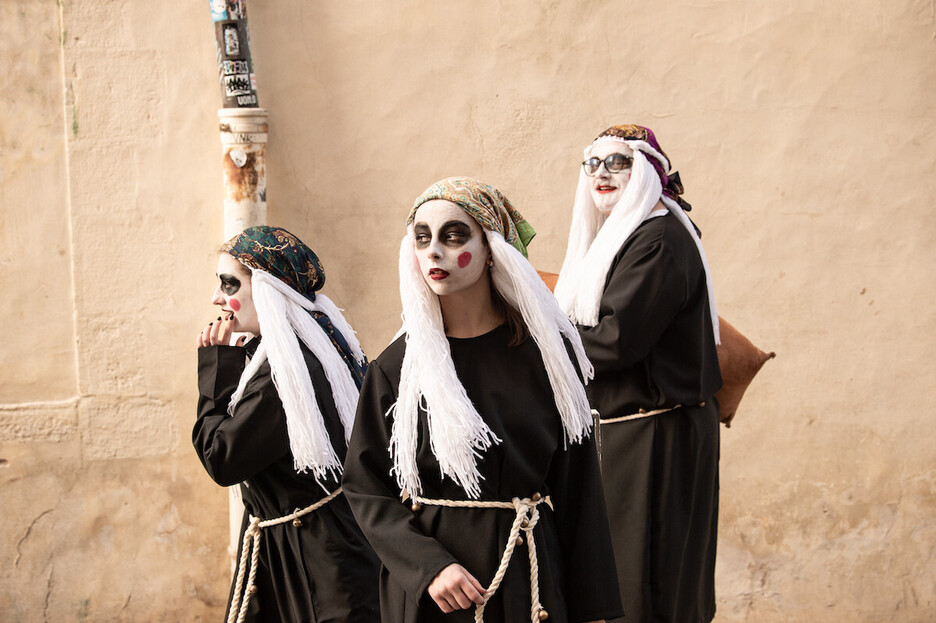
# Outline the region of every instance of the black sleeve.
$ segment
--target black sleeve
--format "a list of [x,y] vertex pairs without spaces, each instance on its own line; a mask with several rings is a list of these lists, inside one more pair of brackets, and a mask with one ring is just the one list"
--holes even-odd
[[579,327],[585,349],[597,373],[627,368],[646,358],[654,345],[679,312],[686,298],[686,276],[678,268],[671,254],[659,239],[651,243],[635,245],[627,249],[612,267],[610,276],[600,302],[598,323],[593,327]]
[[197,419],[193,431],[193,443],[200,460],[213,480],[223,486],[236,485],[259,472],[289,451],[285,414],[272,380],[269,365],[265,363],[247,385],[233,416],[227,415],[227,408],[245,366],[246,348],[230,346],[209,346],[198,349],[198,382],[199,394]]
[[570,622],[585,622],[619,617],[623,615],[609,525],[596,450],[593,440],[589,438],[578,444],[572,443],[555,455],[548,479],[551,496],[555,510],[554,516],[564,564],[566,583],[563,592],[568,600],[569,618]]
[[344,492],[360,527],[396,583],[410,595],[421,596],[438,573],[447,566],[457,561],[441,543],[421,531],[408,504],[401,503],[399,487],[391,474],[392,463],[389,451],[391,422],[385,415],[395,400],[395,390],[377,361],[370,362],[361,391],[354,427],[346,459],[343,480]]

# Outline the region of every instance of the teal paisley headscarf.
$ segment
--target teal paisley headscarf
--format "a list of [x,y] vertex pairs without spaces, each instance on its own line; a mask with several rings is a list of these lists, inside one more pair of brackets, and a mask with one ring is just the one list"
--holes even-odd
[[[262,270],[276,277],[311,301],[315,301],[315,292],[321,289],[325,282],[325,273],[320,261],[314,252],[296,236],[282,228],[264,225],[248,228],[222,245],[221,252],[226,252],[249,268]],[[328,336],[351,373],[356,385],[360,389],[366,370],[367,362],[358,363],[352,354],[347,342],[325,313],[314,310],[311,314]]]
[[222,246],[220,251],[228,253],[246,266],[268,272],[311,300],[315,300],[315,292],[322,288],[325,282],[325,274],[317,255],[296,236],[282,228],[265,225],[247,228]]
[[524,257],[528,257],[526,248],[536,233],[532,227],[499,190],[474,178],[466,177],[450,177],[437,182],[424,191],[415,201],[406,222],[407,226],[412,223],[417,209],[426,202],[439,199],[449,201],[459,206],[485,229],[500,233],[508,243],[515,247]]

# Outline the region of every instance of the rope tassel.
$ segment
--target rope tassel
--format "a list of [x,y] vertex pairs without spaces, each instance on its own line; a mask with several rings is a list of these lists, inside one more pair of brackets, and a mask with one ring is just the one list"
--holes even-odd
[[[251,596],[258,591],[255,584],[262,534],[262,529],[275,525],[291,522],[294,527],[298,528],[303,524],[299,518],[319,509],[342,493],[342,488],[340,487],[333,492],[311,505],[279,518],[262,521],[257,517],[250,516],[250,522],[244,533],[242,549],[235,578],[234,588],[227,623],[243,623],[246,617]],[[244,590],[244,579],[247,574],[247,586]],[[250,558],[249,573],[247,569],[247,558]]]
[[[249,526],[245,530],[241,555],[238,565],[238,570],[227,623],[241,623],[245,620],[251,595],[256,592],[255,580],[259,553],[259,547],[262,534],[259,526],[260,520],[256,517],[251,517]],[[246,592],[243,591],[244,578],[248,554],[250,558],[250,565]]]
[[[499,566],[485,594],[483,603],[476,605],[474,619],[475,623],[483,623],[484,610],[488,602],[494,595],[502,583],[516,546],[526,542],[530,565],[531,611],[531,623],[540,623],[548,619],[548,613],[543,607],[540,600],[538,561],[533,531],[539,520],[538,504],[545,503],[552,508],[552,503],[549,496],[544,497],[537,493],[529,498],[513,498],[511,502],[462,500],[429,499],[412,496],[414,512],[422,505],[439,506],[454,508],[486,508],[513,509],[516,513]],[[525,535],[525,539],[520,536],[521,530]]]

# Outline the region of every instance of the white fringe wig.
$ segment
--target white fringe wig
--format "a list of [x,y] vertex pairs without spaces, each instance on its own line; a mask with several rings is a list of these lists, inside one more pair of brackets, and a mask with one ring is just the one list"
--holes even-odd
[[[393,419],[390,451],[394,462],[393,471],[399,486],[413,495],[421,495],[422,487],[416,463],[419,409],[423,408],[427,414],[431,449],[440,465],[442,474],[449,477],[464,490],[469,498],[479,498],[480,490],[477,462],[485,450],[501,441],[487,425],[470,400],[456,372],[444,330],[440,302],[420,273],[415,253],[413,228],[411,224],[400,246],[399,273],[406,345],[397,400],[388,413]],[[579,443],[590,434],[592,423],[591,413],[580,374],[587,382],[594,374],[577,331],[528,260],[499,233],[484,228],[494,263],[491,273],[493,285],[505,302],[519,311],[542,355],[568,442]],[[579,370],[570,360],[562,336],[571,342]]]
[[555,295],[561,307],[573,322],[588,327],[598,324],[600,303],[608,273],[615,256],[629,237],[650,215],[657,202],[661,201],[689,232],[697,247],[704,269],[715,340],[720,343],[718,320],[712,281],[706,255],[695,227],[677,202],[664,194],[660,177],[648,158],[653,158],[661,164],[665,172],[670,170],[669,162],[662,153],[643,140],[626,140],[613,136],[601,136],[585,149],[584,158],[589,158],[595,145],[609,141],[625,144],[633,150],[632,174],[629,182],[610,215],[606,217],[597,209],[590,192],[589,177],[580,169],[567,250],[555,289]]
[[274,383],[285,410],[290,447],[294,460],[294,468],[299,472],[311,471],[319,481],[329,476],[340,476],[342,467],[329,438],[299,343],[300,339],[312,352],[323,366],[344,431],[345,442],[349,442],[359,391],[350,371],[329,337],[309,312],[316,311],[326,314],[347,342],[353,356],[358,363],[364,363],[364,354],[354,332],[334,303],[318,292],[314,303],[266,271],[244,265],[251,273],[251,288],[262,337],[260,344],[241,376],[227,411],[233,416],[246,387],[264,361],[269,360]]

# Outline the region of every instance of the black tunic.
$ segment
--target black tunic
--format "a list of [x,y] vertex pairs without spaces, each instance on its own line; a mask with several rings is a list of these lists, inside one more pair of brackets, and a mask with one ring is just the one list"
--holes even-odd
[[[591,621],[621,614],[620,603],[594,443],[567,444],[540,353],[532,338],[517,347],[509,347],[510,331],[504,325],[484,335],[468,339],[448,338],[456,371],[481,417],[502,441],[487,450],[479,461],[482,500],[504,501],[532,496],[536,492],[550,495],[556,512],[540,504],[541,519],[534,530],[540,573],[541,601],[552,623]],[[380,582],[382,622],[395,623],[473,621],[474,607],[444,615],[426,591],[434,577],[449,564],[459,562],[487,588],[500,561],[515,514],[512,510],[427,507],[415,514],[408,503],[402,503],[399,488],[390,473],[392,465],[388,450],[393,420],[384,416],[396,399],[405,344],[401,336],[370,364],[362,391],[344,475],[344,488],[358,521],[383,563]],[[517,547],[501,587],[485,608],[486,623],[529,621],[531,600],[528,552],[525,545]],[[451,479],[442,479],[439,465],[430,448],[425,412],[420,413],[417,461],[425,498],[466,499],[466,495]]]
[[585,348],[595,368],[595,378],[588,386],[589,399],[604,420],[684,404],[673,412],[600,426],[602,475],[627,623],[656,622],[693,623],[710,621],[715,614],[714,573],[717,529],[719,433],[718,406],[713,397],[721,384],[704,271],[694,240],[675,216],[668,214],[645,221],[626,241],[614,259],[601,300],[598,325],[580,329]]
[[[294,471],[283,407],[273,383],[269,362],[265,362],[248,384],[232,418],[226,414],[227,406],[245,366],[247,347],[212,346],[198,349],[199,414],[193,432],[193,444],[208,474],[221,486],[240,484],[245,506],[244,527],[250,514],[264,520],[280,517],[314,503],[328,494],[311,475]],[[333,622],[379,622],[377,587],[379,562],[358,527],[342,494],[321,508],[302,517],[299,529],[288,523],[263,528],[256,584],[259,591],[250,598],[248,621]],[[341,460],[346,450],[339,416],[323,368],[315,356],[300,343],[332,444]],[[330,493],[340,485],[335,478],[323,483]],[[248,346],[251,351],[257,346],[257,339]]]

